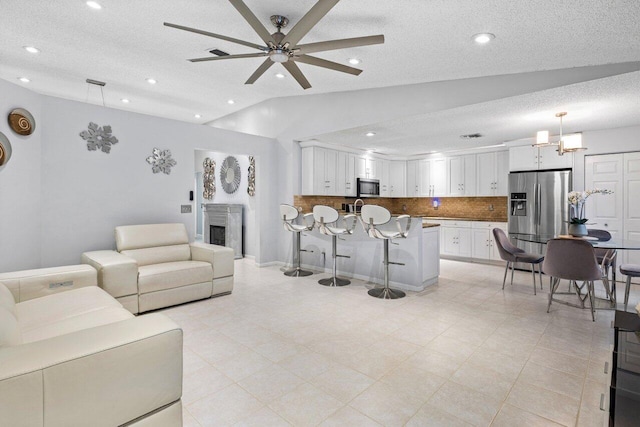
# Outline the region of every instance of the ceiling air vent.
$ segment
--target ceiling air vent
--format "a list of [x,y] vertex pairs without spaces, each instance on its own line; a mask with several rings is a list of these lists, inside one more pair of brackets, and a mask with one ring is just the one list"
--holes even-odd
[[229,53],[222,51],[218,49],[213,49],[208,51],[211,52],[209,53],[219,56],[229,56]]
[[483,137],[483,135],[479,133],[472,133],[474,134],[470,134],[460,135],[461,140],[462,139],[474,139]]

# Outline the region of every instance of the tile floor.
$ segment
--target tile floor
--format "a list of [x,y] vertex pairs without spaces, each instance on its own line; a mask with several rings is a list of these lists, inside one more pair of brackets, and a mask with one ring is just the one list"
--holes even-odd
[[411,293],[402,300],[384,301],[367,296],[365,283],[357,281],[344,288],[327,288],[316,283],[325,273],[303,278],[286,278],[278,267],[256,268],[252,261],[237,260],[234,294],[162,310],[184,328],[184,377],[183,398],[185,426],[412,426],[603,426],[606,413],[600,410],[600,395],[606,391],[607,375],[603,372],[612,341],[612,312],[598,311],[596,322],[591,321],[589,311],[553,304],[551,314],[546,313],[548,281],[543,292],[533,295],[530,274],[517,271],[514,286],[501,291],[502,267],[442,260],[440,283],[421,293]]

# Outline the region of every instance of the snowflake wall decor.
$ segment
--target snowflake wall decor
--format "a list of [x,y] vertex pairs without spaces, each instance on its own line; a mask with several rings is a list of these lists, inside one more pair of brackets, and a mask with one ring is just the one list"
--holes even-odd
[[95,151],[98,149],[105,153],[109,153],[112,145],[118,143],[118,139],[112,135],[112,130],[110,125],[105,125],[104,127],[100,127],[91,121],[88,126],[88,130],[84,130],[79,134],[83,139],[87,141],[87,149],[90,151]]
[[171,152],[169,149],[165,150],[161,150],[157,148],[153,148],[153,155],[148,157],[146,160],[152,166],[152,170],[154,174],[160,172],[167,174],[167,175],[171,173],[171,168],[178,163],[171,157]]

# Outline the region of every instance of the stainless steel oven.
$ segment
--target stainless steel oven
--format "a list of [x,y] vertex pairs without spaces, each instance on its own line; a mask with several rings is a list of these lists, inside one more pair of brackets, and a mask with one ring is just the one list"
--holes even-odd
[[367,179],[357,178],[357,198],[363,198],[380,197],[380,185],[379,180],[375,179]]

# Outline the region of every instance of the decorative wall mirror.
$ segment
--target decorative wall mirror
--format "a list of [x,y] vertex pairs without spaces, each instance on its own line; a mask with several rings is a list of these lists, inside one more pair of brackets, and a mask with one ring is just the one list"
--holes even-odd
[[241,179],[241,173],[239,164],[235,157],[231,156],[227,156],[224,160],[221,166],[220,171],[220,179],[223,190],[227,193],[230,194],[234,193],[239,188]]

